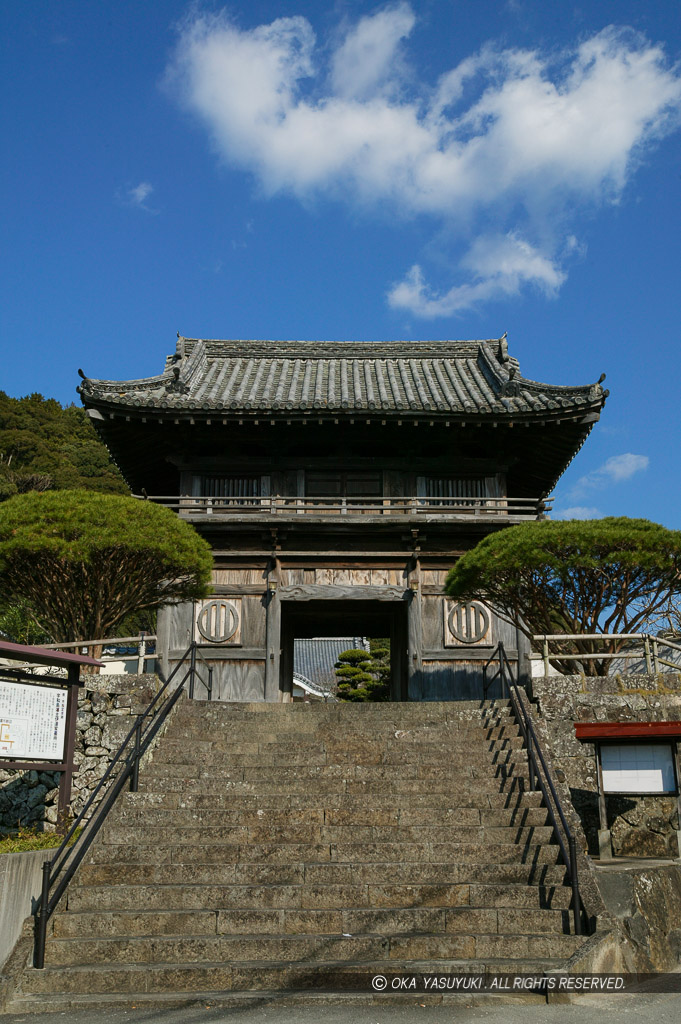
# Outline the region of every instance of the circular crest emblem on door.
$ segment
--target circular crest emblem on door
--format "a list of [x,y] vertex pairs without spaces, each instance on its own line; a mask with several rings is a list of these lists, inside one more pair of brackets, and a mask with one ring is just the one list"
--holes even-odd
[[223,600],[211,600],[205,604],[197,618],[197,627],[203,638],[212,643],[220,643],[228,641],[235,633],[239,624],[239,614],[234,604]]
[[481,603],[475,602],[455,603],[448,614],[448,625],[451,633],[458,641],[468,644],[478,643],[486,634],[490,625],[490,618],[487,610]]

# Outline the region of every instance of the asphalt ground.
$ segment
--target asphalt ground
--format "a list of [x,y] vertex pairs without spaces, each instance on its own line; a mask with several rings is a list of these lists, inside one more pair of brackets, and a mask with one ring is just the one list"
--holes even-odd
[[645,1024],[679,1024],[681,1020],[681,993],[657,993],[648,995],[639,994],[583,995],[571,1004],[528,1004],[503,1002],[473,1006],[463,1003],[438,1006],[422,1006],[416,999],[409,1005],[377,1004],[366,1006],[348,1004],[304,1006],[257,1005],[245,1008],[214,1007],[199,1005],[170,1009],[145,1009],[127,1008],[84,1010],[42,1014],[0,1014],[0,1024],[131,1024],[412,1024],[468,1024],[474,1022],[489,1024],[577,1024],[615,1024],[621,1020]]

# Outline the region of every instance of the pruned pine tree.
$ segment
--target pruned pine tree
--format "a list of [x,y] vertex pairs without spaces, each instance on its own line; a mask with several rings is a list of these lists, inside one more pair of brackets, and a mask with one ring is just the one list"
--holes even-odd
[[192,526],[164,507],[132,498],[89,491],[50,491],[17,495],[0,504],[0,607],[21,606],[40,630],[58,642],[95,639],[114,635],[117,627],[135,615],[152,612],[165,604],[206,597],[212,568],[211,548]]
[[339,681],[337,694],[340,700],[355,702],[382,702],[390,700],[390,643],[388,639],[370,638],[368,651],[361,649],[354,649],[342,652],[336,665],[336,673]]

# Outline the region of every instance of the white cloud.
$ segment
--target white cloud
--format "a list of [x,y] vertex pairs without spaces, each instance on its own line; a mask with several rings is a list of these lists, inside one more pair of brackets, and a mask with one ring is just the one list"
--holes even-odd
[[572,498],[576,498],[594,489],[601,489],[606,486],[623,482],[628,480],[636,474],[647,470],[650,461],[648,456],[629,453],[624,453],[609,458],[599,468],[587,475],[580,478],[570,493]]
[[503,294],[510,295],[517,294],[524,283],[532,283],[548,294],[554,294],[563,282],[565,274],[552,262],[514,234],[503,236],[485,236],[478,238],[459,264],[472,278],[472,282],[454,286],[444,294],[438,296],[431,291],[425,282],[420,266],[414,265],[402,281],[392,287],[388,294],[388,302],[395,309],[405,309],[424,317],[433,317],[451,315],[485,300]]
[[350,30],[342,43],[332,56],[331,67],[331,85],[333,93],[348,99],[360,99],[368,97],[395,81],[397,69],[396,63],[400,41],[410,34],[415,22],[415,17],[409,5],[403,2],[387,8],[372,16],[361,18],[356,27]]
[[598,518],[600,517],[600,511],[597,507],[573,506],[560,510],[556,510],[552,516],[556,519],[562,520],[573,519],[581,519],[579,520]]
[[[430,215],[451,239],[470,247],[458,267],[464,279],[444,294],[432,294],[418,266],[390,291],[391,305],[425,316],[447,315],[496,295],[513,294],[529,281],[553,295],[566,276],[560,261],[580,252],[580,243],[561,225],[581,205],[617,200],[644,148],[678,124],[681,105],[681,75],[666,64],[663,50],[631,31],[607,28],[569,52],[548,56],[537,51],[482,48],[431,84],[417,81],[400,54],[416,20],[411,6],[400,1],[358,21],[330,51],[318,48],[312,27],[304,17],[286,17],[244,32],[223,16],[198,15],[184,27],[167,77],[183,104],[204,121],[219,153],[228,164],[253,172],[267,194],[286,192],[302,198],[326,193],[365,205],[391,203],[401,216]],[[503,234],[490,242],[491,224]]]
[[124,205],[140,208],[150,213],[156,213],[157,211],[152,209],[147,205],[146,201],[154,190],[152,185],[148,182],[144,181],[135,186],[117,190],[116,194],[116,198]]

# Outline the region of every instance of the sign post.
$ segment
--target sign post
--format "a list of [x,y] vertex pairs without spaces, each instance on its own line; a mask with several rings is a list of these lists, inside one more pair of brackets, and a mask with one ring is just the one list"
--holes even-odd
[[0,657],[32,665],[40,664],[67,669],[67,676],[41,676],[21,668],[0,668],[0,766],[11,769],[60,772],[58,811],[58,822],[63,822],[69,808],[74,768],[75,741],[81,666],[100,667],[103,663],[90,657],[53,651],[0,641]]

